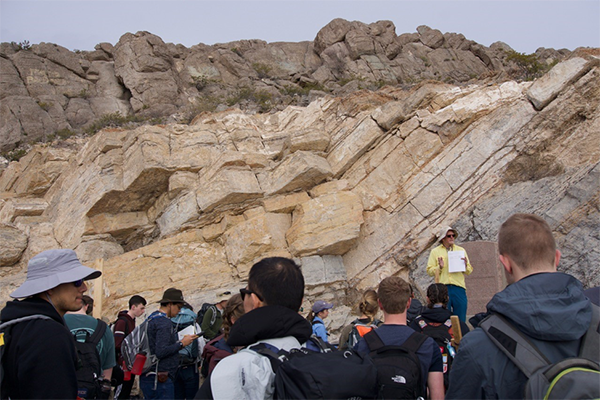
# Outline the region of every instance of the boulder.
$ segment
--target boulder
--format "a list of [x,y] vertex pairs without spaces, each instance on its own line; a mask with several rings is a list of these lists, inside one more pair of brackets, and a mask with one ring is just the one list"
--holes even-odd
[[0,224],[0,238],[3,244],[0,247],[0,266],[7,266],[15,264],[19,261],[28,244],[28,237],[19,229],[4,224]]
[[178,86],[177,76],[172,71],[173,60],[165,44],[159,37],[146,32],[139,32],[134,35],[129,33],[122,36],[114,48],[115,70],[116,76],[127,87],[131,94],[130,104],[134,112],[138,112],[145,107],[162,106],[175,110],[174,105],[179,103]]
[[537,110],[541,110],[557,97],[557,96],[565,87],[573,82],[589,71],[592,66],[600,64],[598,59],[591,61],[579,57],[575,57],[557,65],[545,75],[534,83],[527,92],[527,96]]
[[297,151],[288,157],[272,171],[269,186],[268,194],[277,194],[294,191],[300,189],[306,189],[322,182],[332,176],[332,171],[326,159],[306,151]]
[[294,210],[292,225],[286,234],[286,238],[291,252],[294,256],[315,255],[341,255],[348,251],[356,242],[363,222],[362,207],[359,197],[350,192],[340,192],[321,196],[301,204]]
[[263,258],[270,256],[279,256],[290,257],[289,253],[285,250],[286,246],[285,234],[291,224],[291,218],[289,214],[275,213],[266,213],[263,211],[257,215],[232,227],[223,234],[223,240],[228,261],[232,265],[236,268],[240,279],[246,279],[249,271],[253,264]]
[[196,192],[198,205],[201,211],[206,213],[220,206],[232,204],[239,204],[248,200],[257,199],[263,196],[263,192],[254,173],[248,169],[237,169],[227,168],[219,171],[212,176],[206,177],[202,177]]
[[48,205],[45,200],[37,198],[11,198],[13,199],[8,199],[0,211],[0,223],[10,224],[15,221],[16,218],[22,216],[38,216],[43,214]]

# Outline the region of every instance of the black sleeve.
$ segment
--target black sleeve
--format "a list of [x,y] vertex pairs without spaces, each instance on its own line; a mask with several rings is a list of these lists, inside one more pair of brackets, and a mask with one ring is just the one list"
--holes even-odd
[[195,397],[193,398],[196,400],[203,400],[207,399],[212,400],[213,398],[211,386],[210,382],[211,380],[211,375],[209,375],[204,381],[202,385],[198,390]]
[[[17,378],[20,383],[29,382],[25,385],[20,384],[20,394],[23,398],[38,399],[75,399],[77,395],[77,383],[76,372],[77,359],[73,337],[66,327],[54,321],[42,320],[31,324],[27,324],[27,329],[22,329],[18,349]],[[43,335],[38,334],[43,331]]]

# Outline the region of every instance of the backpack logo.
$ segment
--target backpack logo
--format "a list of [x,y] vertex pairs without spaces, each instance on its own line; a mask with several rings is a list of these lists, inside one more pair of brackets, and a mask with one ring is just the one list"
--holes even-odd
[[406,384],[406,378],[404,376],[398,375],[391,378],[393,382],[400,384]]

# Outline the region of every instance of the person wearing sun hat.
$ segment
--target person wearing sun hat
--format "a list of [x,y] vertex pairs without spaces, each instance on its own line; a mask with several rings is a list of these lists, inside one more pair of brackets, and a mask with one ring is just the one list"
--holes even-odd
[[54,249],[41,252],[29,260],[26,281],[9,295],[19,300],[9,301],[0,314],[3,335],[0,340],[5,346],[2,367],[5,375],[2,394],[14,399],[75,399],[77,395],[77,380],[76,376],[77,358],[73,337],[65,324],[63,317],[67,311],[77,311],[83,307],[82,295],[87,289],[86,281],[99,277],[101,272],[82,265],[74,251],[69,249]]
[[193,342],[199,336],[186,334],[179,340],[177,331],[171,319],[179,313],[185,302],[182,291],[175,288],[168,288],[164,293],[161,299],[156,303],[160,303],[160,308],[148,316],[147,334],[150,352],[158,358],[158,364],[153,366],[151,370],[140,376],[140,385],[145,399],[174,399],[174,384],[175,376],[179,363],[179,351]]
[[[449,300],[446,308],[451,311],[453,315],[457,315],[462,322],[466,322],[466,316],[468,303],[466,293],[465,274],[470,275],[473,270],[465,249],[455,244],[455,240],[458,236],[457,231],[453,228],[448,226],[441,229],[437,236],[437,242],[440,244],[432,250],[429,257],[427,265],[427,273],[431,276],[436,276],[436,283],[441,283],[447,285],[449,296]],[[449,272],[448,253],[451,251],[463,252],[464,257],[460,258],[465,264],[464,272]]]

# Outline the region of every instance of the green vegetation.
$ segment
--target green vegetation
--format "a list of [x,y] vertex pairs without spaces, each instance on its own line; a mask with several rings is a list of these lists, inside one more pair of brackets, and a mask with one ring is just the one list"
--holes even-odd
[[228,106],[232,106],[240,103],[244,101],[248,101],[256,103],[258,105],[260,112],[266,112],[270,111],[273,107],[273,97],[270,93],[245,86],[240,88],[231,96],[226,99],[225,102]]
[[24,50],[26,51],[31,50],[31,45],[29,41],[27,40],[23,40],[23,41],[16,43],[18,42],[11,42],[11,45],[14,50],[18,52],[19,51]]
[[52,106],[54,104],[50,103],[48,103],[39,101],[37,102],[40,107],[41,108],[45,111],[47,112]]
[[123,127],[125,128],[129,127],[134,128],[131,125],[145,121],[146,120],[142,117],[134,115],[124,116],[119,113],[121,112],[116,112],[114,113],[106,114],[101,117],[92,124],[86,129],[86,134],[92,135],[103,129],[108,127],[113,128]]
[[17,149],[7,152],[0,154],[9,161],[18,161],[28,152],[24,149],[20,148],[21,149]]
[[[66,128],[56,131],[56,136],[57,136],[62,139],[66,139],[76,134],[75,132],[67,128]],[[53,140],[53,137],[49,137],[49,139]]]
[[195,76],[192,76],[192,85],[195,86],[198,91],[202,91],[207,85],[218,82],[216,80],[212,79],[207,76],[203,74]]
[[541,62],[536,54],[530,54],[520,53],[510,49],[507,53],[507,60],[515,63],[521,69],[521,78],[528,81],[538,78],[544,74],[555,65],[558,61],[551,64],[546,64]]
[[289,85],[285,85],[283,89],[280,89],[280,92],[285,95],[291,95],[289,96],[300,95],[308,95],[311,90],[315,90],[327,92],[330,91],[324,86],[318,82],[307,82],[299,86]]
[[259,78],[264,79],[264,78],[268,78],[270,77],[270,73],[272,69],[271,66],[261,63],[254,63],[253,62],[252,67],[257,73]]

